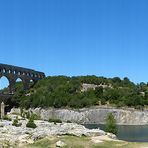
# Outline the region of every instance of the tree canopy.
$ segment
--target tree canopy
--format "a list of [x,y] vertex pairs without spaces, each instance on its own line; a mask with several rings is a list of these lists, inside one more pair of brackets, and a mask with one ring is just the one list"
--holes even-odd
[[[148,105],[148,85],[144,83],[143,82],[139,84],[135,84],[129,80],[126,76],[123,80],[117,77],[113,78],[109,78],[93,76],[79,76],[75,77],[59,76],[49,76],[45,78],[41,80],[40,80],[33,86],[27,92],[23,90],[21,84],[17,82],[16,92],[12,100],[13,104],[27,108],[32,107],[53,107],[57,108],[66,107],[77,108],[88,107],[93,106],[101,104],[99,103],[104,104],[108,103],[111,105],[115,105],[118,107],[127,106],[131,107],[140,108],[144,106],[144,105]],[[83,90],[83,85],[81,85],[85,83],[86,84],[93,84],[93,85],[92,89],[91,87],[85,91],[81,91]]]

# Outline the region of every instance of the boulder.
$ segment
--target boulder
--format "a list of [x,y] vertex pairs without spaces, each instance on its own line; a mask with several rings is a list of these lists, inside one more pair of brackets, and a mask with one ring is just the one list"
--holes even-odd
[[62,141],[59,141],[57,142],[56,143],[56,147],[63,147],[67,145]]
[[107,136],[112,139],[117,139],[116,135],[111,133],[107,133]]

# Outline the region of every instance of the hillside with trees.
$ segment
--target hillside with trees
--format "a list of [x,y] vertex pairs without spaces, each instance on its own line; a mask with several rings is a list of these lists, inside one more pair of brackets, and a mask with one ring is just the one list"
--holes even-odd
[[[125,78],[121,80],[119,77],[109,78],[93,76],[79,76],[75,77],[59,76],[49,76],[39,81],[31,88],[26,93],[22,88],[22,86],[19,82],[17,85],[17,90],[14,96],[13,97],[12,101],[15,106],[19,106],[27,108],[32,107],[44,107],[42,108],[51,107],[60,108],[64,107],[77,108],[89,107],[92,106],[110,104],[108,105],[119,107],[125,106],[130,107],[134,107],[138,109],[140,109],[147,105],[148,105],[148,84],[143,83],[143,82],[139,84],[135,84],[132,82],[126,77]],[[91,86],[96,86],[91,88],[91,87],[84,91],[83,88],[83,84],[94,84]]]

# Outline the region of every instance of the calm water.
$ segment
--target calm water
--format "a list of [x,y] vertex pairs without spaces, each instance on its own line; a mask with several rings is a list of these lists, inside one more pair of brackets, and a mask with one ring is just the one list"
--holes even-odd
[[[129,141],[134,142],[148,142],[148,125],[118,125],[118,133],[117,135],[118,139]],[[90,129],[94,128],[98,128],[98,127],[103,130],[105,129],[105,126],[101,124],[102,125],[98,124],[100,125],[94,124],[86,124],[88,125],[83,125],[86,127]]]

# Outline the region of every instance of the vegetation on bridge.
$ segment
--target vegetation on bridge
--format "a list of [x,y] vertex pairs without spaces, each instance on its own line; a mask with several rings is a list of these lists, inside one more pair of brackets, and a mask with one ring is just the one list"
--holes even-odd
[[[66,107],[77,108],[88,107],[101,104],[103,105],[107,103],[111,105],[115,105],[119,107],[124,106],[134,107],[137,108],[141,108],[145,105],[148,105],[148,85],[144,83],[143,82],[139,84],[135,84],[128,79],[129,78],[124,78],[122,81],[119,77],[112,78],[108,78],[92,76],[80,76],[76,77],[56,76],[50,76],[38,81],[28,92],[24,92],[20,83],[17,84],[17,90],[13,98],[13,103],[17,106],[21,106],[26,108],[33,107],[53,107],[57,108]],[[87,91],[82,91],[82,84],[85,84],[83,83],[91,84],[95,84],[95,89],[87,89]]]

